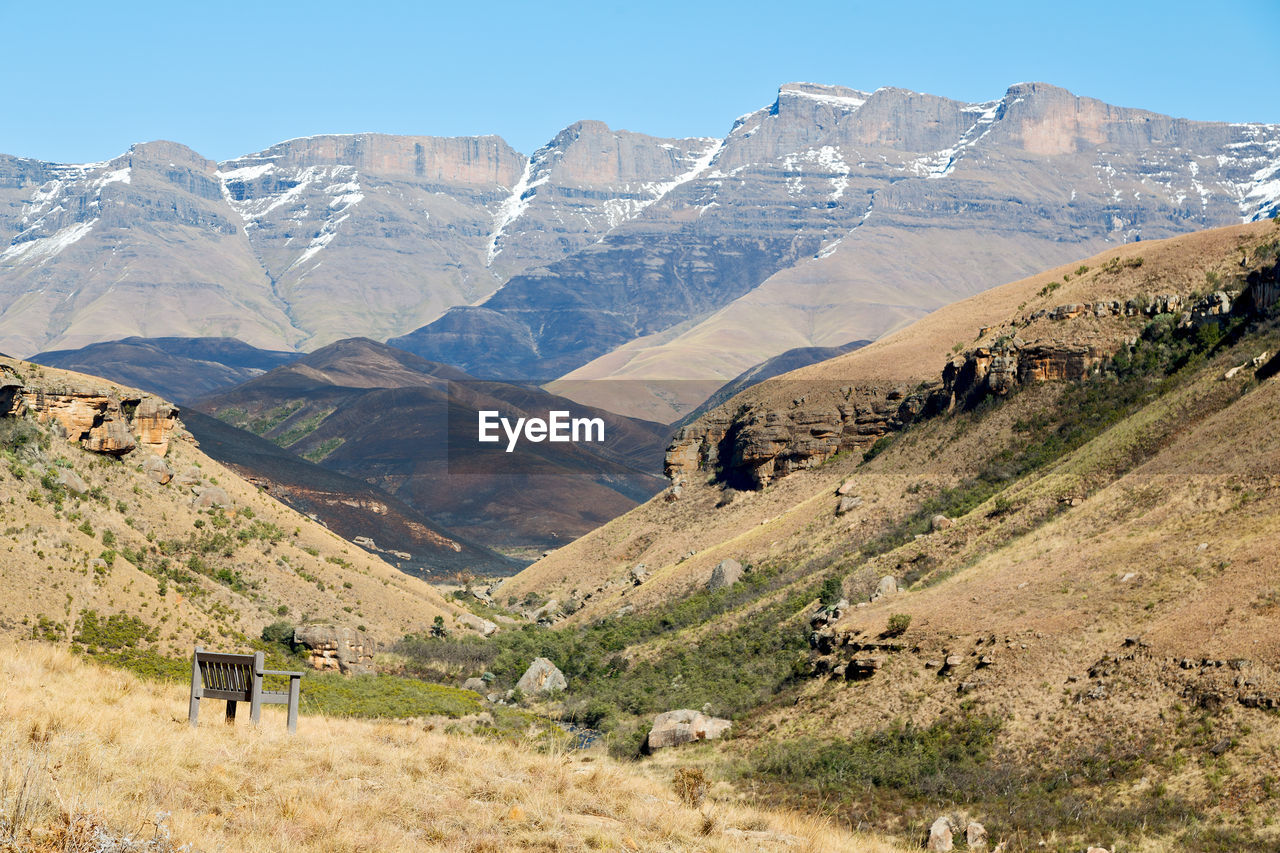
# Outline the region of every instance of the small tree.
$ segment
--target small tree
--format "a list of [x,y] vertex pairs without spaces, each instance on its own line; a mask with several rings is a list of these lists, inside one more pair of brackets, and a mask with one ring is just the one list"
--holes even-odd
[[435,638],[444,638],[448,636],[448,632],[445,627],[443,615],[436,615],[433,621],[433,624],[430,630],[430,635]]
[[832,575],[825,579],[819,594],[820,601],[823,606],[828,607],[833,606],[843,598],[843,578],[837,575]]

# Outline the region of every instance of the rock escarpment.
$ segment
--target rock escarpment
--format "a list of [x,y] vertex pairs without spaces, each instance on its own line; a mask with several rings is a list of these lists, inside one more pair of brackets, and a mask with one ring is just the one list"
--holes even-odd
[[128,396],[114,390],[53,386],[49,387],[29,383],[10,365],[0,365],[0,416],[20,417],[28,416],[42,424],[53,424],[69,440],[78,442],[89,451],[120,457],[142,447],[159,456],[164,456],[175,433],[180,427],[177,408],[166,402],[150,396]]

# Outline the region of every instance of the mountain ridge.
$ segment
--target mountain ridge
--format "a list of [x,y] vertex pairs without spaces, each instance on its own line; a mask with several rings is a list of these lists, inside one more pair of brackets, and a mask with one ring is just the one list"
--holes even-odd
[[[174,142],[141,143],[105,163],[66,165],[0,156],[0,306],[0,341],[18,355],[126,336],[229,335],[266,348],[311,349],[352,334],[384,339],[411,333],[420,354],[504,378],[670,377],[681,367],[725,380],[785,350],[872,338],[951,299],[1100,247],[1098,241],[1157,236],[1269,214],[1280,202],[1280,130],[1274,125],[1195,122],[1107,104],[1040,83],[1014,84],[1001,99],[975,104],[885,87],[871,92],[813,83],[787,83],[771,104],[734,120],[725,138],[660,139],[586,120],[574,122],[527,158],[495,136],[443,138],[361,134],[302,136],[217,164]],[[951,269],[908,263],[901,256],[932,247],[957,249]],[[643,343],[674,320],[693,324],[674,341]],[[567,311],[587,333],[578,336],[545,319]],[[1066,230],[1090,245],[1074,250],[1055,241]],[[925,219],[946,225],[931,235],[919,230]],[[767,335],[743,334],[773,316]],[[966,248],[956,242],[960,228],[974,236]],[[495,357],[495,341],[512,354]]]

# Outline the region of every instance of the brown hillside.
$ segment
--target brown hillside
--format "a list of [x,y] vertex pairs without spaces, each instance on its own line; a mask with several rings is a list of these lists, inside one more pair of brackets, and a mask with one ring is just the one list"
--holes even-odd
[[[707,424],[745,407],[791,409],[802,395],[805,408],[821,408],[852,390],[877,401],[912,391],[923,383],[938,384],[945,365],[958,354],[1015,332],[1031,344],[1092,346],[1108,351],[1139,332],[1145,318],[1131,317],[1020,320],[1035,312],[1066,304],[1128,299],[1140,294],[1188,293],[1206,288],[1206,272],[1225,276],[1240,269],[1241,249],[1275,232],[1274,224],[1266,222],[1212,230],[1172,239],[1134,244],[985,292],[947,307],[886,338],[842,356],[789,373],[745,391],[687,429],[695,442]],[[608,595],[595,596],[575,620],[599,617],[628,602],[641,606],[655,603],[689,585],[705,582],[715,564],[726,557],[763,559],[788,538],[800,536],[813,517],[828,514],[826,488],[848,474],[850,461],[809,477],[780,479],[765,492],[722,490],[720,484],[704,487],[705,472],[688,472],[681,500],[669,502],[659,497],[538,561],[502,585],[501,597],[522,597],[531,591],[560,600],[615,582]],[[883,519],[905,506],[901,490],[914,477],[944,483],[964,472],[950,454],[905,471],[872,475],[861,491],[868,506]],[[632,591],[621,581],[630,566],[643,562],[657,583]],[[873,432],[860,443],[864,450],[878,437]],[[1124,266],[1126,261],[1141,257],[1141,266]],[[1051,281],[1061,285],[1041,296]]]
[[[1072,265],[1072,280],[1040,296],[1064,269],[953,306],[875,345],[749,390],[676,437],[677,484],[669,492],[536,563],[497,590],[500,602],[557,599],[565,624],[642,637],[623,652],[633,673],[656,661],[677,661],[662,672],[711,669],[706,656],[751,643],[739,631],[794,597],[775,625],[780,637],[808,640],[792,675],[776,682],[776,697],[739,712],[732,739],[701,754],[712,767],[754,767],[761,792],[812,805],[816,796],[850,822],[912,838],[944,808],[969,808],[1015,850],[1078,850],[1089,842],[1132,851],[1277,849],[1275,779],[1280,771],[1280,561],[1280,448],[1274,428],[1280,406],[1278,225],[1267,223],[1198,234]],[[915,418],[864,407],[865,422],[840,430],[798,415],[875,395],[898,406],[914,395],[929,404]],[[956,731],[964,745],[950,778],[915,775],[894,742],[914,756]],[[1032,359],[1042,346],[1090,353],[1078,373],[1059,378]],[[718,562],[742,562],[749,575],[718,598],[703,592]],[[1237,296],[1230,314],[1196,314],[1219,288]],[[716,435],[751,437],[706,466]],[[746,679],[760,678],[755,660],[745,655],[729,664]],[[764,644],[752,653],[788,664],[786,649]],[[1057,311],[1053,320],[1036,312],[1088,302],[1100,309]],[[1150,298],[1159,306],[1126,314],[1123,305]],[[752,488],[729,479],[745,471],[759,475]],[[959,379],[937,380],[943,365],[959,366]],[[981,381],[961,381],[977,365]]]
[[[40,636],[64,642],[76,638],[90,610],[100,618],[137,616],[150,636],[142,645],[164,654],[188,654],[194,642],[234,647],[258,636],[264,625],[282,618],[364,628],[384,642],[427,627],[438,614],[450,624],[474,619],[443,600],[428,584],[405,575],[277,501],[202,453],[178,420],[157,418],[144,422],[143,411],[171,412],[163,401],[96,378],[1,358],[5,417],[0,417],[0,567],[5,595],[0,596],[0,632],[10,636]],[[98,423],[85,441],[67,437],[58,410]],[[121,455],[118,444],[137,442],[137,448]],[[110,452],[93,452],[85,446],[96,441]]]

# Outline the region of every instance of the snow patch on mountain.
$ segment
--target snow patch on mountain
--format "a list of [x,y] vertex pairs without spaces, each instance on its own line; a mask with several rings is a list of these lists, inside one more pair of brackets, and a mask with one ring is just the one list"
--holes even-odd
[[23,208],[23,214],[19,220],[21,229],[0,255],[0,261],[44,264],[87,235],[101,217],[94,215],[92,219],[77,217],[74,211],[86,211],[101,208],[103,190],[108,184],[132,184],[132,169],[128,166],[104,171],[116,161],[71,164],[54,167],[56,177],[35,188]]
[[839,201],[849,184],[850,168],[837,147],[827,145],[820,148],[811,148],[804,151],[787,154],[783,159],[783,168],[788,194],[793,195],[800,195],[805,189],[804,178],[808,172],[804,164],[809,164],[819,167],[823,173],[817,177],[828,179],[831,185],[831,192],[828,198],[832,201]]
[[946,177],[952,173],[962,153],[975,145],[989,133],[997,121],[1004,116],[1005,109],[1003,101],[993,101],[966,107],[964,112],[976,115],[974,122],[954,145],[918,159],[909,164],[908,169],[918,176],[934,179]]
[[520,177],[507,198],[502,201],[494,215],[493,224],[488,240],[486,258],[486,267],[491,267],[501,250],[499,244],[505,230],[525,213],[538,186],[544,184],[550,179],[551,169],[547,161],[551,152],[550,147],[544,147],[538,151],[527,161]]
[[779,97],[793,96],[837,107],[847,111],[853,111],[864,105],[869,97],[867,93],[836,86],[812,83],[794,83],[785,85],[779,89]]
[[688,170],[667,182],[647,182],[642,186],[651,197],[646,200],[641,200],[635,213],[638,213],[650,205],[660,200],[678,187],[693,180],[709,169],[724,147],[724,140],[707,138],[700,140],[707,145],[696,157]]
[[51,235],[15,243],[0,254],[0,262],[21,260],[27,262],[36,261],[41,266],[87,235],[99,220],[95,218],[91,221],[76,223],[61,229]]

